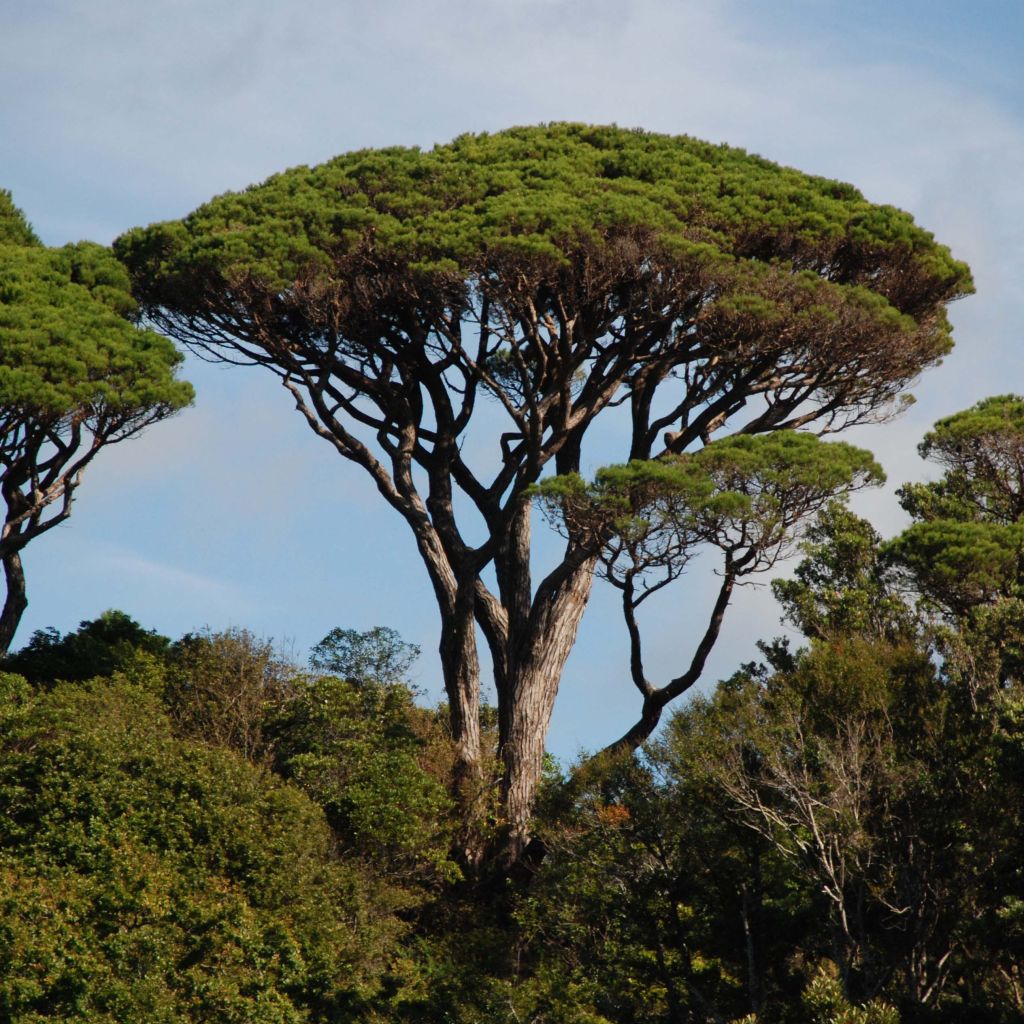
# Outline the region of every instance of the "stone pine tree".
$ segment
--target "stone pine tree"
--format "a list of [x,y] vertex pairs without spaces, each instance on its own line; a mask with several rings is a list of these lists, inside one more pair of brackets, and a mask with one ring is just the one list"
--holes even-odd
[[970,408],[938,421],[919,446],[919,453],[945,470],[940,478],[928,483],[907,484],[900,491],[902,505],[915,521],[889,545],[889,554],[908,571],[932,609],[961,623],[999,603],[1019,603],[1024,593],[1024,398],[1014,395],[988,397]]
[[126,273],[108,249],[87,242],[49,249],[41,244],[6,192],[0,192],[0,495],[3,518],[0,549],[6,587],[0,622],[0,654],[6,653],[28,602],[21,552],[29,542],[67,519],[85,468],[103,447],[132,436],[191,402],[192,388],[174,376],[182,357],[168,340],[136,325],[136,309]]
[[410,527],[434,589],[441,619],[440,651],[462,781],[480,774],[478,627],[491,652],[498,703],[503,802],[512,856],[526,838],[554,696],[587,602],[597,553],[593,536],[567,531],[563,556],[540,575],[531,554],[531,486],[550,474],[569,475],[598,458],[589,447],[597,419],[616,422],[619,450],[599,457],[641,460],[694,451],[712,437],[807,427],[829,432],[886,415],[922,369],[938,361],[952,344],[944,305],[971,290],[970,272],[902,211],[869,203],[851,186],[799,173],[725,146],[608,127],[559,124],[461,138],[427,152],[400,148],[346,154],[315,168],[297,167],[241,193],[221,195],[182,220],[127,232],[114,245],[152,322],[177,339],[218,359],[259,364],[276,373],[314,432],[367,472],[380,493]]

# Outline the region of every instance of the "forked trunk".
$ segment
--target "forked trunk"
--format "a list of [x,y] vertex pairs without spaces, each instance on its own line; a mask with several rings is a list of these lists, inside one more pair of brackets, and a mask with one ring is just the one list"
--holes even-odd
[[9,649],[21,619],[28,605],[24,572],[19,552],[11,551],[2,557],[6,586],[6,597],[0,617],[0,656],[5,656]]

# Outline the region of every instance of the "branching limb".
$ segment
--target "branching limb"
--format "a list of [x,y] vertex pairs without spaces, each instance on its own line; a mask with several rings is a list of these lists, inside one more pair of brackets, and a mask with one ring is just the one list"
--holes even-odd
[[[736,583],[737,571],[728,556],[721,583],[708,623],[686,671],[662,687],[641,690],[645,694],[641,716],[627,732],[617,740],[605,747],[599,756],[612,756],[636,749],[650,737],[660,722],[662,712],[666,706],[693,686],[701,677],[708,657],[718,638],[726,610]],[[627,613],[627,627],[632,616]]]

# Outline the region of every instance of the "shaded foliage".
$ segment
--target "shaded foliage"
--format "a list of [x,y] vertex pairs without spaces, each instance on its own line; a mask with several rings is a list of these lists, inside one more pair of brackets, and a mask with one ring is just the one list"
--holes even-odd
[[60,681],[80,681],[127,671],[146,655],[158,660],[165,658],[170,650],[171,640],[153,631],[145,629],[124,612],[109,609],[94,620],[83,620],[76,631],[63,634],[52,628],[36,631],[23,648],[4,659],[3,666],[7,671],[22,675],[33,684],[48,687]]
[[280,703],[268,722],[268,734],[273,737],[275,769],[311,795],[324,809],[336,833],[353,849],[402,881],[457,877],[457,867],[449,860],[456,817],[443,778],[433,777],[424,770],[420,760],[429,745],[442,742],[432,716],[414,707],[411,691],[399,685],[359,684],[333,677],[323,677],[307,682],[290,700]]

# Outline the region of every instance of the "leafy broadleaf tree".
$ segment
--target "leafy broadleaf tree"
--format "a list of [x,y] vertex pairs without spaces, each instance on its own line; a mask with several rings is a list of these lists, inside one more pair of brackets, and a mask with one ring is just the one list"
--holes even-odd
[[306,683],[300,672],[277,652],[270,641],[257,638],[247,630],[233,628],[220,632],[205,631],[186,635],[174,644],[170,654],[162,696],[173,722],[182,734],[234,749],[256,764],[267,764],[272,758],[273,743],[267,733],[267,720],[277,707],[295,698]]
[[[451,803],[443,785],[445,740],[430,711],[414,706],[413,691],[392,678],[386,684],[357,674],[350,680],[303,672],[266,641],[241,628],[185,635],[167,651],[158,689],[178,735],[236,751],[252,763],[269,768],[299,786],[324,809],[340,847],[367,860],[404,885],[455,875],[448,857],[452,824]],[[373,632],[353,636],[383,638],[398,646],[393,651],[409,653],[395,631],[380,626]],[[442,754],[442,769],[432,774],[423,765],[435,751]]]
[[0,193],[0,494],[4,514],[0,544],[7,594],[0,618],[0,653],[6,653],[28,602],[21,552],[30,541],[67,519],[84,470],[104,446],[131,437],[191,402],[192,388],[174,376],[182,358],[167,339],[136,325],[136,307],[125,271],[106,248],[86,242],[55,248],[41,246],[7,193]]
[[[954,746],[955,729],[968,723],[957,719],[926,651],[850,636],[818,644],[797,654],[792,668],[763,677],[739,675],[707,710],[707,767],[747,823],[789,857],[821,895],[821,913],[829,923],[829,943],[847,992],[872,998],[893,984],[916,1003],[933,1004],[951,983],[952,958],[962,940],[962,926],[990,860],[950,841],[958,828],[975,823],[970,803],[956,799],[979,766]],[[981,802],[974,800],[974,810],[981,817]]]
[[312,650],[309,663],[313,669],[334,674],[344,679],[363,684],[373,683],[391,685],[403,683],[409,670],[421,654],[419,646],[402,640],[400,633],[391,627],[378,626],[366,631],[361,631],[339,627],[331,630]]
[[808,176],[728,147],[610,127],[558,124],[458,139],[428,152],[397,148],[346,154],[315,168],[295,168],[244,192],[219,196],[182,220],[130,231],[115,243],[150,318],[173,337],[218,359],[262,365],[277,375],[313,431],[367,472],[383,498],[410,526],[432,585],[441,617],[440,654],[462,781],[481,773],[478,626],[490,650],[498,706],[503,809],[512,857],[523,844],[541,772],[545,737],[563,668],[587,602],[599,547],[570,528],[562,557],[538,580],[531,554],[531,486],[547,475],[579,473],[590,428],[598,419],[619,415],[622,459],[645,460],[695,450],[717,431],[753,434],[811,425],[828,432],[889,413],[909,383],[951,347],[944,304],[972,290],[968,270],[901,211],[869,203],[850,185]]
[[416,976],[412,964],[402,959],[397,942],[409,928],[394,910],[404,896],[352,858],[340,860],[322,811],[312,800],[225,748],[177,737],[156,696],[119,678],[91,680],[36,692],[17,676],[0,675],[0,936],[0,1016],[9,1021],[184,1022],[241,1021],[264,1024],[377,1020],[374,1011]]
[[443,743],[436,725],[430,737],[430,714],[414,705],[412,692],[400,684],[362,683],[326,676],[311,680],[289,700],[278,705],[266,726],[275,741],[275,770],[307,792],[322,808],[343,845],[406,884],[457,876],[449,858],[453,829],[452,805],[442,780],[427,772],[421,763],[430,738]]
[[792,578],[772,580],[772,591],[784,610],[784,619],[810,639],[826,640],[833,636],[855,634],[894,642],[915,639],[920,634],[921,622],[908,603],[895,570],[881,554],[881,537],[868,522],[837,502],[827,505],[806,529],[802,548],[806,557],[797,565]]
[[690,758],[676,774],[677,751],[671,759],[655,745],[646,758],[620,757],[589,765],[570,812],[541,825],[550,854],[518,910],[525,964],[532,972],[520,985],[519,1018],[596,1022],[627,1020],[641,1024],[695,1020],[731,1021],[759,1007],[765,991],[781,1003],[776,974],[786,975],[786,936],[799,932],[800,922],[791,915],[773,914],[765,905],[766,890],[783,888],[773,877],[769,846],[731,820],[728,803],[701,778]]
[[82,621],[77,630],[63,635],[53,627],[35,631],[26,645],[3,660],[3,669],[24,677],[36,686],[49,687],[59,681],[81,681],[98,676],[109,676],[116,672],[129,673],[134,665],[146,657],[158,661],[167,657],[171,643],[169,639],[151,630],[147,630],[124,612],[116,610],[108,610],[95,619]]

